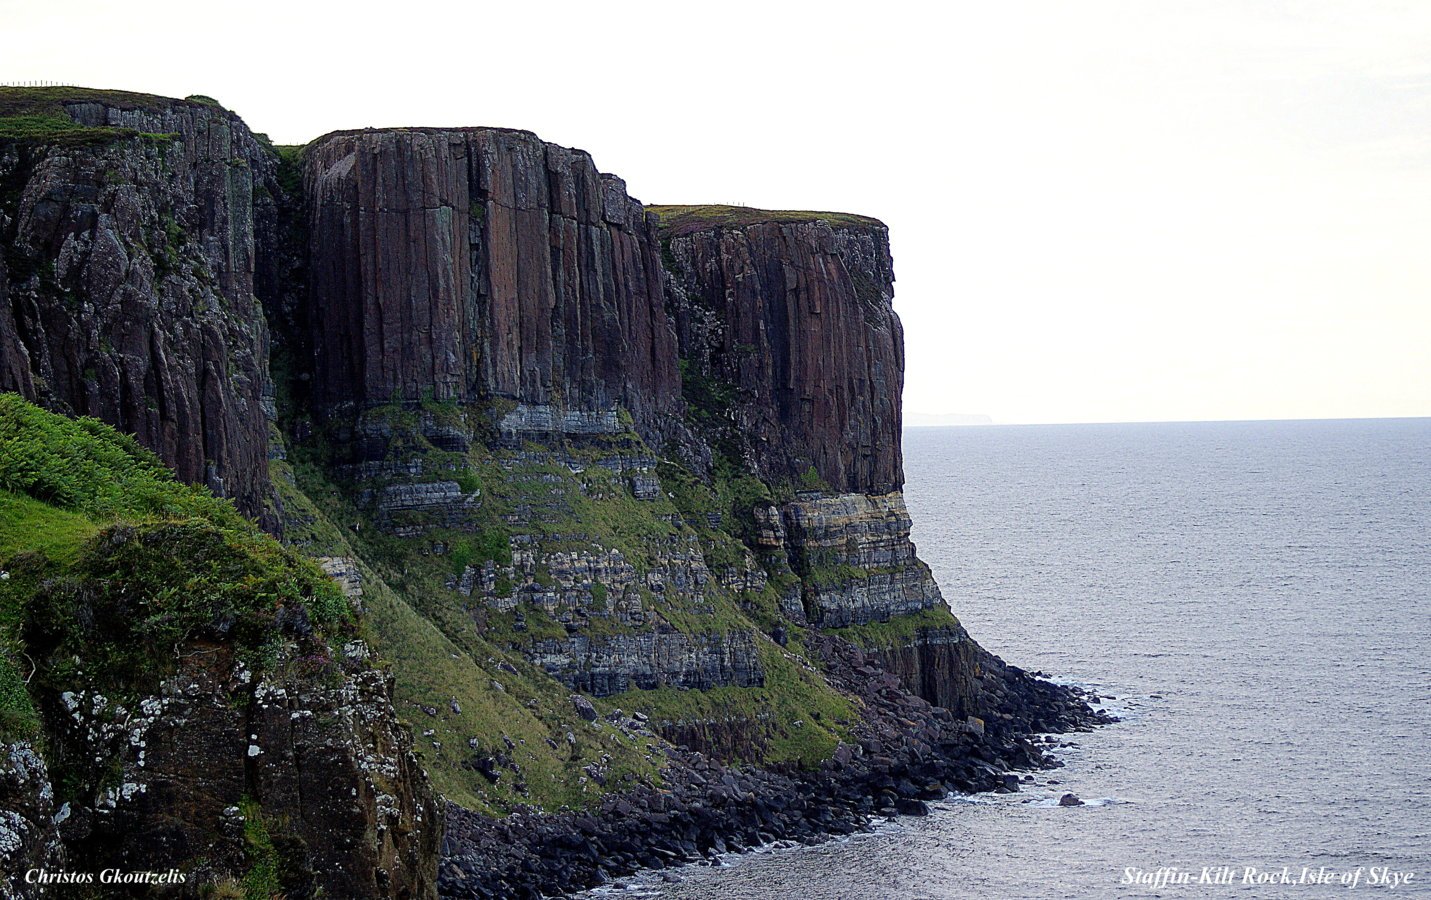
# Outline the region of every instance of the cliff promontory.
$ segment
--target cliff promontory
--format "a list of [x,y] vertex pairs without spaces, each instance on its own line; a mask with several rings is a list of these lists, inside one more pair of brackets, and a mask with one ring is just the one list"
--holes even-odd
[[299,147],[274,147],[213,101],[58,88],[0,90],[0,392],[0,499],[0,822],[0,873],[16,896],[40,896],[20,878],[29,867],[179,869],[191,895],[536,897],[588,887],[612,876],[771,840],[851,832],[877,812],[917,813],[950,790],[1011,790],[1007,768],[1050,764],[1028,736],[1097,721],[1076,693],[1033,678],[985,652],[961,627],[910,540],[900,441],[904,351],[886,226],[865,216],[704,206],[644,206],[585,153],[498,127],[340,131]]

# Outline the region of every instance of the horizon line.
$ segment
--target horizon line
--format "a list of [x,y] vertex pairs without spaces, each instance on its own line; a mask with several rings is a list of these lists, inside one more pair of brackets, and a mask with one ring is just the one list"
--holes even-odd
[[[902,429],[948,428],[973,429],[996,427],[1036,427],[1066,425],[1196,424],[1270,423],[1285,422],[1397,421],[1431,420],[1431,414],[1423,415],[1381,416],[1273,417],[1210,419],[1150,419],[1005,422],[994,420],[984,423],[979,422],[931,424],[913,424],[901,421]],[[916,415],[948,415],[921,413]]]

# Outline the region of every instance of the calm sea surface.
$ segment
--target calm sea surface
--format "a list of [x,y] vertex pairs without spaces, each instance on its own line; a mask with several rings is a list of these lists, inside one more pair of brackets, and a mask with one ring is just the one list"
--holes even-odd
[[[983,645],[1014,663],[1109,693],[1123,723],[1070,739],[1065,768],[1042,774],[1022,794],[948,799],[927,819],[902,819],[840,842],[728,856],[723,866],[687,866],[676,885],[641,879],[602,894],[675,898],[923,898],[1274,897],[1431,896],[1431,420],[1410,420],[912,429],[906,432],[907,497],[915,522],[915,540],[961,620]],[[1125,885],[1125,868],[1177,867],[1199,880],[1203,867],[1230,867],[1233,885]],[[1304,867],[1329,873],[1335,884],[1243,884],[1248,866],[1302,880]],[[1398,888],[1368,884],[1383,870],[1416,875]],[[1078,793],[1089,805],[1062,809],[1053,802],[1064,790]],[[1339,876],[1361,869],[1359,884],[1344,887]]]

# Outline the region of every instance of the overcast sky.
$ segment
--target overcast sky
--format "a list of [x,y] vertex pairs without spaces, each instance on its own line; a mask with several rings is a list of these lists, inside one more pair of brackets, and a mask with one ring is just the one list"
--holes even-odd
[[481,3],[199,3],[0,0],[0,80],[41,79],[175,95],[210,94],[280,143],[299,143],[340,127],[491,124],[532,129],[546,139],[586,149],[646,203],[740,203],[759,207],[846,210],[881,217],[890,227],[908,348],[906,407],[910,412],[986,414],[1001,423],[1431,415],[1431,2],[1100,2],[858,3]]

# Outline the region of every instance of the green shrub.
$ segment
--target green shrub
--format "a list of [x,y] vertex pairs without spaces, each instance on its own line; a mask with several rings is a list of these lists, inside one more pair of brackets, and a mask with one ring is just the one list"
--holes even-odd
[[173,473],[132,438],[90,418],[69,419],[46,412],[13,394],[0,394],[0,488],[93,518],[109,518],[121,515],[157,515],[206,518],[226,527],[243,527],[246,523],[229,502],[175,481]]

